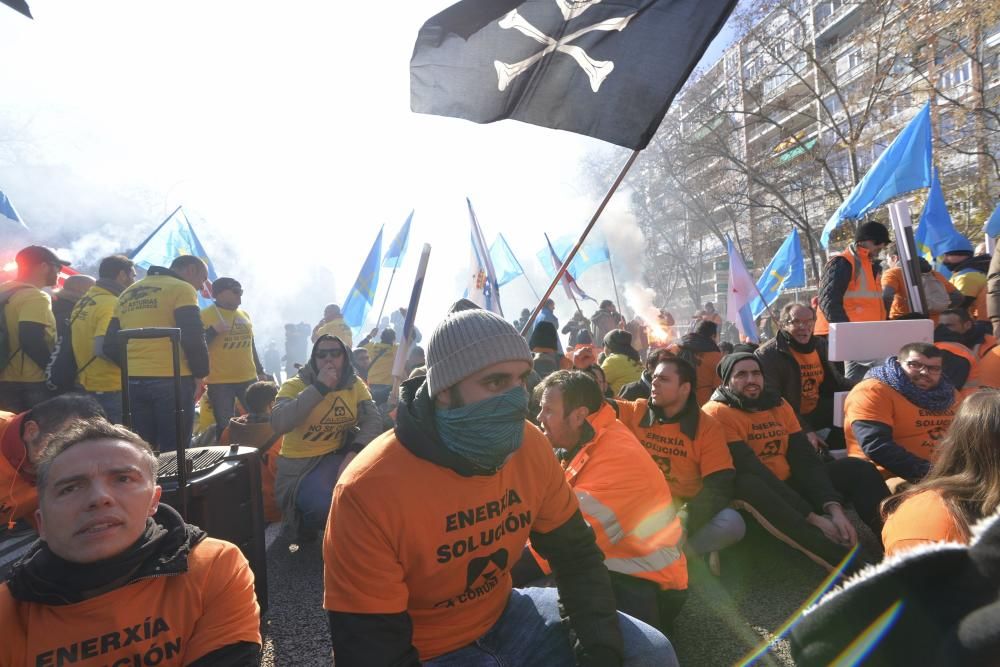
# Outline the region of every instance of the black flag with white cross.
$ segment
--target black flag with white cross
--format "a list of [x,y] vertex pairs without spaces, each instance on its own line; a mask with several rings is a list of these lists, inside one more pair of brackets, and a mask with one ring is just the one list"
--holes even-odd
[[634,149],[644,149],[655,132],[672,101],[735,6],[737,0],[463,0],[428,20],[419,32],[411,61],[411,109],[416,112],[464,118],[480,124],[508,118],[586,135]]

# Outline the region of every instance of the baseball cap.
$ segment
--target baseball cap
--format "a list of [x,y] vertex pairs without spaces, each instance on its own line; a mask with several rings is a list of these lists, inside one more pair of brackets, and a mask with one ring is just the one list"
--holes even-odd
[[24,267],[33,266],[44,263],[58,264],[62,266],[68,266],[72,263],[67,260],[60,258],[50,249],[43,246],[32,245],[24,248],[16,254],[15,260],[18,265]]

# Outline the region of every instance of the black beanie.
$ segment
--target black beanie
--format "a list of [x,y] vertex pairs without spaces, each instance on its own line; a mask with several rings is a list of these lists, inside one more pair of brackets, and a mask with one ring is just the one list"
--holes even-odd
[[888,243],[891,241],[888,229],[881,223],[872,221],[865,223],[859,226],[855,235],[855,242],[872,241],[879,243]]
[[550,322],[546,321],[536,323],[529,340],[529,347],[533,350],[537,348],[550,349],[554,350],[558,349],[558,334],[554,325]]
[[746,360],[753,360],[760,366],[759,360],[754,354],[745,352],[738,352],[724,356],[720,361],[717,367],[717,374],[721,379],[723,384],[726,384],[734,366],[739,362]]

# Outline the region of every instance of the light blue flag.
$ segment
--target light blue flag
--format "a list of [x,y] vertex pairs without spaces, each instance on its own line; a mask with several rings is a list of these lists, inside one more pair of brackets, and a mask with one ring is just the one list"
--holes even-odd
[[346,324],[351,327],[356,337],[360,333],[369,310],[374,303],[379,277],[383,228],[381,228],[355,282],[343,304],[342,314]]
[[517,278],[523,274],[523,270],[519,262],[514,255],[508,243],[502,234],[499,234],[489,250],[490,255],[497,278],[498,286],[501,287]]
[[828,247],[831,233],[846,219],[858,219],[894,198],[911,191],[930,186],[932,173],[932,133],[930,119],[930,103],[927,103],[885,150],[825,225],[821,237],[822,246]]
[[974,250],[969,240],[955,229],[953,222],[947,209],[937,170],[935,168],[927,201],[924,208],[914,237],[918,252],[933,264],[935,259],[949,250]]
[[0,192],[0,215],[20,224],[23,228],[28,229],[9,199],[1,190]]
[[1000,235],[1000,202],[998,204],[987,221],[984,231],[990,236],[994,237]]
[[412,209],[404,224],[391,243],[383,259],[382,266],[396,268],[402,263],[408,244],[408,237],[414,212]]
[[181,207],[178,207],[156,230],[131,253],[130,257],[136,266],[148,271],[151,266],[169,266],[176,257],[183,255],[194,255],[204,260],[208,268],[208,280],[199,293],[200,306],[204,307],[212,303],[211,294],[211,283],[218,278],[213,264]]
[[[596,239],[585,241],[571,263],[568,271],[573,278],[578,278],[584,271],[597,264],[610,261],[610,255],[606,242]],[[570,252],[577,241],[576,237],[565,235],[551,242],[551,247],[559,257],[566,257]],[[551,270],[550,255],[548,248],[544,248],[536,254],[550,279],[555,276],[555,271]]]
[[772,305],[784,289],[804,287],[806,283],[805,278],[805,264],[797,229],[793,228],[791,234],[787,237],[763,272],[757,283],[758,294],[751,303],[751,313],[754,319],[760,316],[768,306]]
[[471,263],[466,297],[484,309],[504,317],[500,300],[499,284],[492,259],[479,223],[470,200],[467,196],[467,203],[470,219]]

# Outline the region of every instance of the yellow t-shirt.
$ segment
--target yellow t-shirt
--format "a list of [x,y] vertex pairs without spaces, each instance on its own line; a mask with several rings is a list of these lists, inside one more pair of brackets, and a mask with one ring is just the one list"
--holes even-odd
[[56,325],[54,316],[51,309],[51,298],[47,293],[31,285],[18,281],[12,281],[0,285],[0,293],[15,289],[6,304],[4,313],[6,322],[10,359],[8,364],[0,373],[0,381],[9,382],[41,382],[45,380],[44,371],[20,349],[19,323],[24,322],[38,323],[45,326],[45,341],[50,349],[54,346]]
[[203,392],[198,403],[198,418],[194,430],[194,435],[198,436],[205,432],[210,428],[214,429],[216,425],[216,420],[213,407],[208,398],[207,392]]
[[120,367],[104,358],[94,356],[94,338],[105,335],[118,299],[116,295],[102,287],[95,286],[90,288],[76,304],[70,317],[72,346],[78,373],[77,380],[84,389],[93,392],[115,392],[121,390]]
[[353,335],[351,330],[342,317],[326,323],[316,331],[315,339],[317,339],[322,335],[329,335],[339,337],[349,350],[353,348]]
[[253,357],[253,334],[252,325],[249,315],[241,309],[229,310],[212,305],[201,310],[201,319],[206,329],[221,321],[225,328],[225,333],[216,335],[208,345],[210,369],[210,373],[207,379],[207,384],[239,383],[253,381],[257,375]]
[[969,310],[974,319],[983,320],[989,320],[986,311],[985,297],[987,278],[986,274],[975,270],[969,270],[951,276],[951,282],[965,297],[972,297],[976,299]]
[[[197,294],[191,285],[177,278],[166,275],[154,275],[141,279],[122,292],[115,307],[114,316],[119,320],[121,329],[152,327],[177,327],[174,310],[187,306],[198,306]],[[134,377],[173,377],[171,344],[168,339],[130,340],[127,350],[129,376]],[[180,373],[182,377],[192,375],[182,350],[180,358]]]
[[[284,436],[281,455],[290,458],[302,458],[320,456],[340,449],[343,445],[346,434],[357,424],[358,404],[363,401],[372,399],[367,387],[360,379],[356,379],[351,386],[342,390],[329,392],[312,410],[306,420]],[[296,397],[308,387],[298,375],[283,383],[277,395],[277,399]]]
[[398,345],[394,344],[390,345],[382,343],[370,343],[364,347],[369,353],[370,364],[367,379],[369,385],[393,385],[392,370]]

